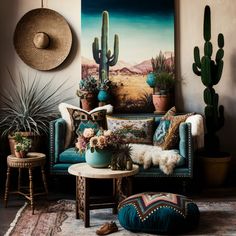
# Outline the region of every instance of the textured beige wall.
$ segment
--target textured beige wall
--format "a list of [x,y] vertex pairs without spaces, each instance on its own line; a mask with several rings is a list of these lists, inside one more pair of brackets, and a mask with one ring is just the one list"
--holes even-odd
[[[236,128],[236,79],[235,77],[236,71],[236,7],[235,0],[176,0],[176,31],[177,37],[176,44],[178,77],[181,79],[177,86],[176,95],[176,104],[180,111],[194,111],[202,113],[204,109],[204,104],[202,96],[204,88],[200,82],[200,78],[193,74],[192,70],[193,54],[193,49],[195,45],[199,46],[202,52],[203,44],[203,19],[204,7],[206,4],[210,5],[212,13],[212,41],[214,48],[214,54],[216,49],[217,36],[220,31],[225,35],[225,55],[224,59],[225,63],[222,79],[216,89],[220,96],[220,103],[225,106],[225,112],[226,124],[220,132],[222,147],[236,156],[236,144],[235,140]],[[57,11],[64,16],[70,25],[73,33],[73,47],[70,55],[66,63],[61,66],[56,70],[48,72],[40,72],[25,65],[17,55],[14,49],[12,41],[14,29],[19,19],[28,11],[34,8],[40,7],[41,0],[5,0],[1,3],[0,14],[0,30],[1,34],[0,55],[0,77],[1,87],[4,86],[4,82],[7,78],[6,71],[6,67],[16,72],[20,69],[25,74],[29,73],[33,75],[38,72],[42,80],[49,79],[55,75],[59,82],[67,78],[70,84],[75,86],[70,91],[70,95],[74,95],[80,78],[80,50],[79,46],[80,36],[80,0],[44,0],[45,7],[47,7]],[[78,98],[75,97],[73,103],[78,105]]]
[[80,44],[79,46],[80,30],[81,26],[80,21],[81,4],[79,0],[44,0],[44,6],[60,13],[67,21],[71,27],[73,38],[73,44],[71,52],[69,56],[59,68],[49,71],[38,71],[28,66],[19,58],[14,49],[13,38],[14,31],[17,23],[24,14],[33,9],[41,6],[41,0],[5,0],[1,3],[0,12],[0,30],[1,34],[0,55],[0,78],[1,86],[4,86],[6,80],[9,78],[7,74],[7,66],[16,78],[19,71],[21,71],[25,77],[29,75],[34,77],[36,73],[42,82],[47,81],[55,77],[55,81],[59,84],[64,81],[68,81],[65,86],[69,87],[73,86],[67,94],[76,97],[70,102],[78,106],[79,101],[75,94],[80,76]]
[[200,81],[200,77],[196,76],[192,71],[193,55],[193,50],[194,46],[199,46],[202,53],[203,51],[204,42],[203,37],[203,17],[205,4],[208,4],[211,8],[212,37],[213,49],[213,54],[214,56],[217,49],[217,39],[218,33],[223,32],[225,39],[225,45],[224,68],[221,81],[219,83],[215,88],[219,95],[220,99],[220,104],[224,105],[225,109],[225,126],[219,131],[222,149],[231,152],[233,155],[234,162],[236,162],[236,141],[235,137],[236,133],[236,55],[236,7],[235,0],[197,0],[192,1],[186,0],[177,0],[177,17],[179,21],[179,32],[177,35],[178,56],[179,64],[179,75],[182,80],[178,85],[176,96],[177,97],[176,102],[178,108],[185,111],[194,111],[203,113],[205,105],[203,99],[203,93],[204,87]]

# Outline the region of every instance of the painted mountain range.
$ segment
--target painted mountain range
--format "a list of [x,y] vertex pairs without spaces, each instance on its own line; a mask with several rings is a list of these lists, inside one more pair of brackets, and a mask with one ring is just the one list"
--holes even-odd
[[[140,63],[136,64],[132,64],[121,60],[117,62],[116,66],[110,67],[110,73],[117,72],[125,73],[130,74],[146,74],[153,70],[152,69],[151,59],[147,60],[145,60]],[[82,65],[87,67],[88,70],[93,70],[93,71],[98,68],[98,66],[93,59],[89,59],[82,56]],[[166,58],[170,59],[172,54],[173,56],[174,54],[173,52],[165,52],[164,54]]]

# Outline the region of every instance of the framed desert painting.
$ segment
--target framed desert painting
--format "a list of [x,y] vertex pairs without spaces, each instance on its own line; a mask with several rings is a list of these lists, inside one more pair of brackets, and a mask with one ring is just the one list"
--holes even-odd
[[[99,75],[99,66],[94,58],[93,51],[93,43],[96,36],[99,42],[100,48],[102,39],[101,35],[102,21],[102,13],[107,10],[109,18],[107,38],[107,53],[113,54],[118,49],[118,59],[115,65],[109,66],[109,78],[115,85],[112,91],[112,102],[117,113],[128,113],[153,112],[152,95],[152,90],[146,82],[147,75],[152,69],[151,59],[157,57],[161,51],[167,59],[174,58],[174,29],[174,0],[101,0],[97,1],[91,0],[82,0],[82,40],[81,44],[82,64],[82,77],[89,75],[98,79]],[[114,35],[118,35],[119,44],[115,45]]]

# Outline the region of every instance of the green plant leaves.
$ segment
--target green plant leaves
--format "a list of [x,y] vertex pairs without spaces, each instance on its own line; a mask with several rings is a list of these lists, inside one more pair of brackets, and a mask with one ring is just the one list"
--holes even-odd
[[21,131],[25,131],[32,132],[36,134],[47,134],[48,132],[49,122],[59,116],[58,104],[62,102],[71,99],[62,95],[68,88],[64,89],[65,84],[64,80],[60,85],[55,85],[55,80],[54,78],[42,84],[36,74],[33,79],[29,74],[26,78],[19,72],[18,84],[15,77],[14,79],[12,75],[8,70],[10,78],[9,83],[6,87],[7,89],[2,90],[0,94],[0,130],[2,131],[2,135],[6,135],[13,132]]

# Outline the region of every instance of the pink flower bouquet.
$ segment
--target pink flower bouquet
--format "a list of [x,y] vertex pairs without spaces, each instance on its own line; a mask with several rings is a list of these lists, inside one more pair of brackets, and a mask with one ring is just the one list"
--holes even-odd
[[87,129],[84,129],[83,133],[78,136],[77,141],[75,145],[76,150],[80,152],[84,152],[85,150],[90,148],[92,152],[96,149],[111,149],[115,148],[122,143],[122,141],[117,133],[113,132],[110,130],[99,130],[97,133],[94,129],[90,128],[85,128]]

